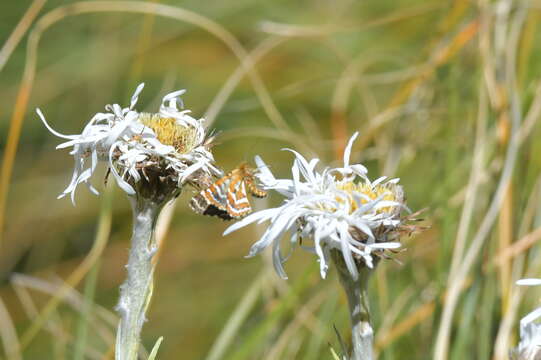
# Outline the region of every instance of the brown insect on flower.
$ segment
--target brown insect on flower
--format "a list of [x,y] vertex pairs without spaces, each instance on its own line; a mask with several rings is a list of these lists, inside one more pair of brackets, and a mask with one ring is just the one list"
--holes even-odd
[[261,198],[266,196],[267,192],[261,189],[256,185],[255,170],[246,163],[242,163],[230,172],[217,180],[208,187],[192,198],[190,202],[190,207],[198,214],[213,216],[217,216],[225,220],[239,219],[250,213],[252,209],[248,199],[248,193],[256,197]]

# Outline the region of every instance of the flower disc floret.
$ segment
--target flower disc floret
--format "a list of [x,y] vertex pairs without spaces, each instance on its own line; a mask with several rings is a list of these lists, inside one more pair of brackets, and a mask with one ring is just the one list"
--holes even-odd
[[139,119],[143,124],[153,130],[154,133],[159,142],[165,145],[169,145],[174,147],[176,152],[180,154],[188,153],[199,145],[199,135],[196,128],[189,126],[185,126],[178,124],[176,119],[172,118],[164,118],[159,114],[141,113]]

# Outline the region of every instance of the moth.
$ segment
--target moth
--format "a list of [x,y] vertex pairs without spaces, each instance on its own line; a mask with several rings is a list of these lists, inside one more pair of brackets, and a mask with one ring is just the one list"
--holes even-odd
[[254,174],[255,170],[246,163],[242,163],[236,168],[224,176],[220,178],[191,199],[190,206],[195,213],[212,216],[217,216],[225,220],[239,219],[250,213],[252,209],[248,200],[248,193],[256,197],[261,198],[266,196],[267,192],[257,187]]

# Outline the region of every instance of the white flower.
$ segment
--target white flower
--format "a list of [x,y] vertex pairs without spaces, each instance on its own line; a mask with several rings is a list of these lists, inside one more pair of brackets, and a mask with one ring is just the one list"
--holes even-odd
[[349,271],[355,279],[358,275],[358,261],[371,268],[374,266],[374,256],[384,256],[384,251],[399,248],[401,244],[393,240],[393,231],[401,225],[400,211],[403,206],[403,199],[401,187],[397,185],[398,179],[387,180],[384,176],[372,182],[368,179],[366,168],[360,164],[349,164],[352,145],[358,134],[356,132],[349,141],[344,153],[343,166],[338,168],[325,168],[319,173],[315,168],[319,160],[315,158],[308,162],[301,154],[289,149],[295,156],[292,168],[292,179],[276,179],[262,160],[256,157],[259,172],[257,176],[264,189],[272,189],[287,197],[281,206],[256,212],[229,227],[224,236],[253,222],[271,221],[261,239],[252,246],[248,256],[254,256],[272,244],[274,265],[278,275],[287,278],[282,265],[285,260],[280,252],[280,240],[286,232],[290,233],[290,241],[293,247],[298,242],[298,238],[312,238],[314,247],[301,246],[305,249],[316,254],[319,260],[321,276],[325,278],[331,249],[336,249],[341,252]]
[[[534,360],[541,356],[541,324],[539,320],[541,317],[541,307],[539,307],[523,317],[520,322],[520,341],[514,352],[518,359],[525,360]],[[541,285],[541,279],[537,279],[522,279],[517,281],[517,285]]]
[[190,181],[196,172],[203,172],[209,176],[213,174],[220,175],[221,171],[213,166],[213,157],[209,150],[209,146],[203,124],[204,119],[197,120],[189,115],[190,110],[181,110],[182,104],[180,97],[186,90],[175,91],[164,97],[158,113],[153,114],[137,112],[134,107],[145,84],[140,84],[131,99],[130,106],[123,109],[119,104],[107,105],[105,113],[97,113],[88,123],[80,134],[66,135],[59,133],[50,127],[40,109],[36,111],[47,128],[55,135],[69,141],[59,144],[56,149],[74,147],[70,153],[74,156],[75,164],[71,182],[59,197],[60,198],[70,194],[73,203],[77,186],[83,182],[97,195],[97,190],[89,183],[99,161],[107,162],[119,186],[131,196],[137,192],[134,187],[143,177],[149,181],[148,172],[160,173],[161,178],[168,177],[176,182],[176,186],[180,189],[186,181]]

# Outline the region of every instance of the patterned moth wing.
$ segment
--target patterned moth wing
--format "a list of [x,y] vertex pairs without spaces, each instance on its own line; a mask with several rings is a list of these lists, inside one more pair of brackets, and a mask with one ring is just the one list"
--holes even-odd
[[266,191],[258,188],[255,182],[254,171],[245,162],[226,175],[216,181],[191,199],[190,206],[197,213],[212,216],[217,216],[225,220],[239,219],[250,213],[252,209],[248,200],[248,193],[258,197],[262,197],[266,196]]

